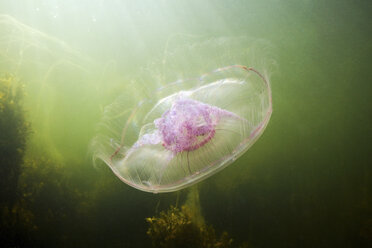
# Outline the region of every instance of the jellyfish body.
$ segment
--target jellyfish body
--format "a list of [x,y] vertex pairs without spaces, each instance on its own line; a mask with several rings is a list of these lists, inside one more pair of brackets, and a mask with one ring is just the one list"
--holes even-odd
[[[107,142],[102,152],[97,156],[105,161],[122,181],[140,190],[152,192],[167,192],[179,190],[206,178],[230,164],[250,147],[264,131],[272,113],[271,90],[267,79],[255,69],[242,66],[231,66],[218,69],[197,79],[177,82],[170,90],[171,94],[165,96],[161,94],[134,108],[120,131],[121,137],[105,137],[118,142]],[[133,140],[128,138],[129,132],[136,130],[134,126],[140,126],[138,133]]]

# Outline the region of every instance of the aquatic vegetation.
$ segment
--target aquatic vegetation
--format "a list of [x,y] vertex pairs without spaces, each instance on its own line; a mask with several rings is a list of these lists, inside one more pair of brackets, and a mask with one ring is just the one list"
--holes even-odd
[[25,149],[27,136],[30,130],[29,123],[25,120],[23,106],[23,87],[15,76],[11,75],[7,75],[0,77],[0,173],[1,177],[0,184],[0,204],[6,203],[7,204],[14,202],[16,196],[15,191],[17,187],[18,178],[20,173],[20,169]]
[[[169,209],[165,211],[161,211],[157,216],[146,218],[146,222],[150,225],[147,231],[147,235],[151,238],[154,247],[162,247],[166,248],[177,247],[189,247],[212,248],[224,248],[237,247],[228,233],[225,231],[218,235],[212,225],[207,225],[201,211],[199,192],[196,186],[192,186],[188,192],[185,203],[179,208],[171,205]],[[248,247],[248,243],[244,242],[238,247]]]
[[154,247],[161,247],[165,248],[178,247],[189,247],[212,248],[212,247],[225,248],[232,247],[233,239],[229,236],[227,232],[224,232],[218,237],[214,228],[206,225],[200,226],[195,223],[192,218],[192,211],[185,205],[180,208],[172,206],[167,211],[163,211],[156,217],[147,218],[146,220],[149,224],[149,228],[147,234],[151,239]]
[[93,142],[97,157],[104,161],[122,181],[140,190],[152,192],[165,192],[174,191],[187,187],[208,177],[230,164],[250,148],[263,132],[269,121],[272,111],[271,89],[267,78],[255,69],[236,65],[221,68],[195,79],[181,80],[163,87],[153,93],[151,97],[141,101],[132,109],[124,109],[126,99],[120,98],[105,109],[105,115],[101,126],[102,130]]
[[[25,151],[27,137],[30,131],[30,125],[25,119],[23,105],[23,98],[24,94],[23,87],[15,76],[8,74],[0,77],[0,173],[1,177],[0,184],[0,242],[4,245],[9,243],[7,241],[12,240],[12,228],[17,221],[17,216],[14,212],[18,198],[17,186],[21,172],[21,167]],[[30,212],[24,212],[25,220],[25,226],[30,218]]]
[[[61,165],[52,160],[42,156],[34,156],[27,154],[21,167],[21,171],[16,189],[18,193],[16,200],[13,205],[8,205],[1,209],[1,217],[0,224],[4,230],[0,236],[1,243],[16,247],[44,246],[44,244],[52,241],[61,244],[68,243],[73,236],[75,225],[71,223],[84,216],[86,200],[85,192],[80,191],[71,181],[65,168]],[[60,226],[59,232],[50,232],[50,226]]]

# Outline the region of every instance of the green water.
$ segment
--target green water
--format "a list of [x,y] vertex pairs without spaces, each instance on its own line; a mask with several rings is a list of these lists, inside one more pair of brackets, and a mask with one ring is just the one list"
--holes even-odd
[[[273,114],[265,132],[252,148],[229,167],[197,185],[201,207],[196,212],[219,233],[226,230],[237,245],[246,241],[252,247],[370,247],[372,243],[372,171],[371,166],[372,80],[371,3],[367,1],[114,1],[9,1],[0,2],[0,75],[13,74],[24,86],[23,109],[30,129],[15,196],[1,201],[2,215],[0,241],[4,247],[88,247],[151,247],[151,241],[146,234],[148,226],[144,218],[153,216],[173,205],[182,205],[186,200],[188,188],[178,193],[152,194],[139,191],[123,183],[103,164],[93,165],[90,145],[106,106],[123,93],[129,106],[151,95],[154,89],[181,78],[194,77],[223,66],[238,64],[256,67],[270,77],[273,100]],[[7,213],[4,209],[13,210],[14,214]]]

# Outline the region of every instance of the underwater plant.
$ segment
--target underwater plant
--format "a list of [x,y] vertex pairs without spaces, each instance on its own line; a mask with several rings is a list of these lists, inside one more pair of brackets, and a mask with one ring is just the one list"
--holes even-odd
[[[26,144],[31,132],[31,125],[26,119],[23,103],[24,94],[24,86],[17,77],[11,74],[6,74],[0,77],[0,173],[1,177],[0,184],[0,247],[20,247],[41,246],[41,240],[57,239],[48,232],[49,226],[57,222],[61,225],[69,225],[67,216],[77,214],[77,204],[83,202],[81,193],[75,189],[71,188],[70,183],[66,178],[66,174],[61,165],[45,157],[41,154],[36,154],[34,150],[26,153]],[[71,228],[65,228],[67,233]]]
[[[20,84],[18,79],[12,75],[3,75],[0,79],[0,173],[1,177],[0,184],[0,241],[3,245],[8,243],[7,241],[11,239],[11,234],[13,233],[10,228],[13,226],[16,220],[14,217],[13,210],[19,196],[17,190],[17,186],[21,172],[21,168],[25,151],[27,137],[30,131],[30,125],[25,119],[23,105],[23,85]],[[30,215],[28,213],[24,215]]]
[[27,136],[30,130],[30,125],[25,119],[22,102],[24,93],[23,90],[23,85],[21,85],[16,77],[12,75],[5,75],[0,78],[0,173],[1,177],[0,184],[0,206],[3,205],[13,204],[16,198],[16,191],[20,169],[22,163],[26,145]]
[[81,229],[81,226],[72,223],[86,216],[84,212],[86,210],[87,198],[85,192],[79,190],[76,184],[74,184],[65,167],[51,159],[41,155],[31,154],[27,153],[21,167],[17,189],[17,198],[13,205],[9,205],[3,208],[0,213],[1,219],[0,242],[7,247],[44,247],[51,243],[57,243],[62,246],[67,246],[75,236],[76,227]]
[[149,226],[147,234],[150,238],[154,247],[170,248],[175,247],[189,247],[212,248],[217,248],[248,247],[248,243],[244,242],[238,246],[234,245],[234,241],[226,231],[222,232],[219,236],[212,225],[207,225],[202,214],[198,189],[194,185],[188,192],[186,201],[180,208],[172,205],[168,210],[162,211],[156,216],[145,219]]
[[192,211],[185,205],[180,208],[182,209],[172,206],[166,211],[163,211],[156,217],[147,218],[146,220],[149,224],[147,234],[151,239],[154,247],[170,248],[175,247],[190,247],[211,248],[215,247],[224,248],[232,247],[233,239],[229,236],[227,232],[224,232],[218,237],[213,226],[204,225],[200,226],[195,223],[192,218]]

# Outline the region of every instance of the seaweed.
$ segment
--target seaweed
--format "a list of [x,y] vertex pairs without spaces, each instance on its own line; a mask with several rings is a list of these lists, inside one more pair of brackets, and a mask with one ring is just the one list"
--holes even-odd
[[[11,75],[5,75],[0,78],[0,173],[1,177],[0,184],[0,240],[2,244],[9,244],[7,241],[14,239],[14,232],[13,228],[16,224],[18,217],[14,211],[19,194],[17,190],[17,185],[21,172],[21,168],[25,152],[27,137],[30,131],[30,125],[25,119],[25,115],[22,102],[24,94],[23,87],[15,76]],[[24,213],[25,219],[29,219],[30,213],[31,212]]]
[[30,131],[30,125],[25,119],[22,99],[24,95],[23,86],[15,76],[11,75],[6,75],[0,78],[0,173],[1,177],[0,184],[0,206],[11,205],[16,201],[16,190],[22,162],[25,150],[27,137]]
[[[159,215],[154,217],[146,218],[146,220],[149,225],[147,232],[147,234],[151,239],[154,247],[169,248],[176,247],[180,248],[185,247],[216,248],[231,248],[237,246],[233,246],[233,240],[225,230],[221,235],[218,236],[213,226],[204,224],[197,224],[197,220],[193,220],[193,214],[191,210],[187,205],[183,205],[180,209],[172,205],[167,211],[161,211]],[[246,242],[238,247],[248,247]]]

